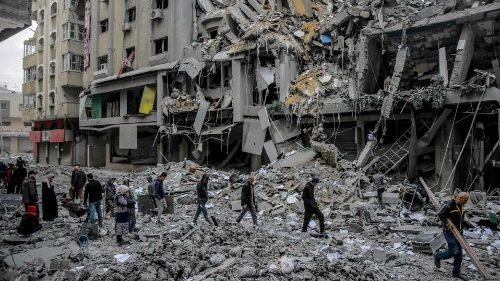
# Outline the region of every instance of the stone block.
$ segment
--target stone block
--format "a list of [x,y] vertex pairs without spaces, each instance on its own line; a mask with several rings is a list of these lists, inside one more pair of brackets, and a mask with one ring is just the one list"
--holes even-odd
[[397,204],[401,202],[401,201],[400,197],[398,193],[383,193],[382,196],[382,202],[385,204]]

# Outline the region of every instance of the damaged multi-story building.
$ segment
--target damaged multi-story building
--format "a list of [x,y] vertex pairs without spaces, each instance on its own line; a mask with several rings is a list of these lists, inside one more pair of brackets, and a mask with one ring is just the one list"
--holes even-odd
[[296,162],[315,156],[306,147],[332,143],[338,149],[336,157],[353,161],[361,169],[377,168],[386,173],[401,171],[407,166],[408,158],[417,163],[418,174],[435,174],[443,189],[462,182],[460,187],[486,189],[496,181],[499,132],[498,91],[500,72],[496,53],[500,53],[499,27],[500,5],[499,1],[477,1],[455,0],[444,1],[354,0],[338,1],[320,0],[190,0],[110,1],[86,1],[85,91],[80,94],[80,127],[82,140],[77,147],[80,162],[92,166],[103,166],[133,169],[146,165],[191,159],[201,164],[238,167],[246,165],[255,170],[262,165],[292,156]]
[[22,87],[23,99],[23,116],[26,121],[32,122],[32,132],[30,132],[30,138],[33,145],[33,155],[36,162],[47,164],[71,165],[75,163],[76,155],[75,150],[78,127],[79,94],[83,89],[83,63],[84,11],[83,0],[61,0],[57,1],[41,0],[34,0],[31,7],[32,18],[38,23],[33,37],[24,42],[24,55],[23,59],[24,81]]

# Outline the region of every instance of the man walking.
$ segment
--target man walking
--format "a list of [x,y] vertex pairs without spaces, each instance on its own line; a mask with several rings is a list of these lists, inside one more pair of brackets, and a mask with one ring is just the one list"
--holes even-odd
[[148,193],[149,199],[151,199],[153,203],[154,209],[158,208],[157,207],[157,206],[155,198],[155,180],[154,182],[151,176],[149,176],[147,177],[148,185]]
[[79,200],[81,200],[83,196],[83,188],[85,184],[86,180],[85,173],[80,169],[80,165],[76,164],[74,167],[74,171],[72,173],[71,178],[70,199],[72,200],[76,200],[77,205],[79,202]]
[[162,224],[161,219],[161,218],[165,204],[165,193],[163,187],[163,182],[165,179],[167,175],[165,172],[162,172],[158,179],[155,182],[155,197],[157,208],[157,224]]
[[103,189],[99,181],[94,180],[93,176],[90,172],[89,174],[87,174],[88,183],[86,184],[84,198],[84,204],[89,206],[89,216],[90,216],[89,220],[91,224],[95,224],[97,215],[98,219],[98,223],[99,227],[102,227],[102,223],[103,221],[101,204]]
[[238,224],[242,220],[248,210],[251,212],[252,220],[254,225],[258,225],[257,221],[256,208],[254,189],[254,185],[255,177],[251,175],[252,176],[249,176],[246,182],[243,186],[242,188],[241,199],[241,204],[242,208],[241,212],[236,221]]
[[[462,280],[466,279],[460,274],[461,265],[463,257],[462,248],[460,244],[451,231],[451,225],[454,225],[462,234],[464,223],[464,211],[463,207],[467,202],[469,198],[469,194],[465,192],[462,192],[457,195],[455,199],[445,202],[440,209],[438,213],[438,218],[442,221],[443,233],[448,245],[448,250],[438,252],[434,254],[434,263],[437,268],[441,268],[441,260],[450,259],[448,258],[454,257],[452,276]],[[448,221],[449,218],[451,220],[451,224]]]
[[383,205],[382,199],[382,195],[385,190],[385,179],[386,181],[384,174],[382,173],[378,170],[376,170],[376,172],[372,177],[374,186],[377,192],[377,197],[379,206],[382,207]]
[[201,180],[198,182],[197,187],[197,209],[193,222],[195,225],[200,214],[201,213],[203,213],[203,215],[206,221],[211,225],[213,223],[209,220],[208,215],[207,209],[205,206],[208,200],[208,194],[207,187],[209,179],[209,175],[207,174],[203,174]]
[[29,206],[34,206],[36,209],[36,217],[39,218],[39,208],[37,202],[38,204],[38,194],[36,188],[36,182],[35,178],[36,172],[32,170],[28,173],[28,176],[24,181],[21,188],[22,196],[22,203],[23,203],[25,207],[25,211],[28,212],[28,210],[34,208],[32,207]]
[[319,221],[320,227],[320,234],[324,234],[325,230],[324,216],[318,207],[317,203],[315,199],[314,191],[314,187],[319,183],[319,177],[313,177],[311,181],[307,183],[304,189],[302,194],[302,198],[304,202],[304,210],[305,208],[304,216],[304,220],[302,230],[302,232],[307,232],[308,226],[311,219],[314,214]]

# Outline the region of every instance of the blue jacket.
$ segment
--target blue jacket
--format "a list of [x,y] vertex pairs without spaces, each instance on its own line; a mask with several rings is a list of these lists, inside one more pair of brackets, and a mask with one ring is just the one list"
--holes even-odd
[[155,182],[155,198],[159,200],[160,200],[164,199],[165,195],[162,182],[158,179]]

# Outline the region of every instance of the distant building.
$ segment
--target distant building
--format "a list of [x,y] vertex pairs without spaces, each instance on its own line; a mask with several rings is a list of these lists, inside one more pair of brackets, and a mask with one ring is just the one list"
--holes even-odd
[[0,42],[16,34],[26,28],[31,26],[31,21],[32,15],[31,10],[32,0],[0,0]]
[[51,1],[35,0],[32,5],[32,10],[37,22],[37,28],[33,38],[24,41],[24,57],[23,61],[24,81],[22,88],[24,99],[24,115],[27,120],[33,121],[33,131],[30,136],[34,146],[33,152],[35,161],[42,163],[70,165],[74,163],[75,132],[78,128],[79,93],[83,90],[83,46],[84,24],[83,20],[84,8],[84,1],[68,0]]
[[[0,134],[1,138],[0,138],[1,153],[6,154],[27,153],[32,151],[32,145],[29,139],[29,133],[31,129],[31,122],[25,122],[22,115],[23,103],[23,98],[21,93],[13,91],[0,87],[0,111],[1,117]],[[2,137],[3,139],[3,145],[1,142]]]

